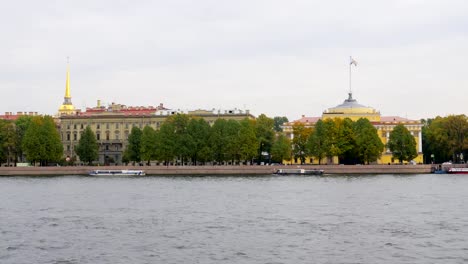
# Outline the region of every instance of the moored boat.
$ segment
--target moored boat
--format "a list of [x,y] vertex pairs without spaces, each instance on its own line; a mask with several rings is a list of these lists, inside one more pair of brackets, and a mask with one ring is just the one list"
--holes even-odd
[[280,175],[322,175],[324,171],[319,169],[278,169],[275,173],[275,174]]
[[468,168],[450,168],[447,172],[450,174],[468,174]]
[[145,172],[142,170],[94,170],[90,172],[89,175],[94,176],[140,176],[145,175]]

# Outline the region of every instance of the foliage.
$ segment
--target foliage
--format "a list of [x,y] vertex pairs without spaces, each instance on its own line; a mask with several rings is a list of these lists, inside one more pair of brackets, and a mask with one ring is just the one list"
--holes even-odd
[[97,160],[99,156],[98,152],[99,150],[99,146],[96,137],[94,133],[88,125],[81,136],[77,146],[75,150],[76,153],[79,157],[81,161],[86,162],[90,165],[91,165],[93,161]]
[[459,159],[461,153],[466,157],[468,154],[468,118],[464,115],[452,115],[447,117],[437,117],[434,119],[423,120],[424,125],[422,130],[423,140],[423,150],[427,157],[434,156],[434,158],[430,160],[432,162],[441,163],[450,160],[457,161],[457,156]]
[[34,163],[39,161],[42,165],[46,165],[49,162],[56,162],[60,161],[63,155],[63,148],[58,131],[53,119],[49,116],[41,117],[32,117],[31,123],[25,133],[22,144],[23,151],[24,151],[28,160]]
[[32,116],[26,115],[22,116],[21,116],[15,121],[17,137],[16,147],[17,157],[18,155],[20,161],[23,161],[23,155],[22,142],[25,134],[30,124],[31,124]]
[[148,162],[147,163],[149,166],[150,161],[155,159],[156,157],[156,152],[155,148],[156,144],[156,132],[153,128],[149,126],[145,126],[143,129],[141,138],[140,147],[140,151],[141,159]]
[[354,128],[356,139],[356,153],[357,157],[360,162],[368,164],[377,160],[381,155],[384,149],[384,145],[378,136],[376,128],[371,124],[369,120],[364,118],[360,118],[355,124]]
[[258,155],[258,161],[261,162],[262,160],[263,152],[270,153],[274,140],[275,133],[274,130],[275,123],[273,119],[269,118],[265,115],[261,114],[255,121],[256,136],[258,140],[259,147],[257,155]]
[[322,120],[318,120],[313,131],[310,135],[308,139],[307,146],[308,151],[307,152],[312,156],[318,159],[320,165],[322,160],[326,155],[328,151],[327,138],[326,140],[327,134],[326,129],[323,121]]
[[348,118],[343,119],[333,119],[336,125],[337,131],[337,145],[340,151],[338,155],[340,164],[356,164],[356,136],[354,128],[354,122]]
[[205,162],[211,160],[211,150],[209,147],[210,125],[203,119],[199,118],[192,118],[189,122],[187,128],[187,132],[191,139],[191,147],[189,150],[189,155],[193,164],[196,165],[200,162],[204,163]]
[[173,122],[164,122],[161,126],[159,131],[156,132],[156,147],[155,145],[156,153],[156,159],[165,162],[167,166],[174,159],[175,155],[175,148],[176,144],[175,133],[174,134],[175,128]]
[[307,146],[307,142],[309,137],[312,132],[312,128],[307,128],[301,123],[296,123],[292,125],[293,131],[293,135],[294,137],[292,141],[292,145],[293,153],[294,157],[300,159],[302,165],[305,163],[305,158],[307,157],[308,153]]
[[211,131],[209,139],[210,145],[213,155],[213,157],[216,162],[221,163],[226,160],[226,156],[228,139],[226,130],[227,122],[226,120],[222,119],[217,119],[211,128]]
[[392,157],[398,159],[401,164],[404,161],[410,161],[416,157],[417,157],[416,146],[416,142],[414,138],[409,131],[404,125],[400,124],[395,126],[393,130],[391,131],[389,139],[387,143],[387,147],[392,153]]
[[[256,136],[256,131],[253,123],[249,119],[245,119],[240,122],[240,129],[238,134],[239,154],[239,159],[242,161],[248,161],[253,159],[257,153],[258,144],[258,140]],[[264,136],[268,132],[264,131]],[[258,126],[257,127],[257,133],[258,131]],[[258,121],[257,124],[258,125]]]
[[128,137],[128,144],[124,154],[128,160],[136,162],[140,162],[141,161],[141,157],[140,152],[141,144],[142,130],[134,125]]
[[271,153],[272,159],[273,161],[281,163],[285,160],[289,161],[291,158],[292,150],[291,146],[291,142],[289,138],[282,134],[280,134],[276,139],[272,147]]
[[282,132],[284,130],[281,127],[283,124],[288,122],[288,118],[284,116],[282,117],[276,116],[273,118],[274,124],[274,131],[278,132]]

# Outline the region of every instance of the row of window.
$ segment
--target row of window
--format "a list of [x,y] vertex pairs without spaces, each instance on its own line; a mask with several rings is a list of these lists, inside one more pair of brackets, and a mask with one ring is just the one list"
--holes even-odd
[[[155,125],[156,127],[160,127],[161,122],[158,122],[154,121],[154,122],[134,123],[126,123],[122,126],[128,129],[131,127],[137,127],[142,128],[147,125]],[[121,123],[107,123],[103,124],[99,123],[97,124],[96,125],[96,129],[101,129],[101,127],[105,127],[105,129],[110,129],[112,125],[113,125],[115,129],[119,129]],[[66,129],[70,130],[73,126],[73,129],[83,129],[88,125],[86,124],[76,124],[70,125],[72,124],[66,124]]]
[[[72,137],[72,135],[71,133],[67,133],[66,136],[66,141],[70,141]],[[75,133],[73,133],[73,141],[76,141],[80,139],[78,139],[78,135],[75,131]],[[96,133],[96,138],[98,141],[101,140],[101,133],[99,132]],[[110,134],[108,131],[105,135],[104,139],[106,140],[110,140]],[[114,139],[116,140],[120,140],[120,135],[119,133],[115,133],[115,135]],[[128,139],[129,134],[126,130],[125,135],[125,139]],[[82,132],[80,132],[80,135],[82,135]],[[62,139],[63,141],[63,136]]]
[[[117,151],[121,150],[120,145],[105,145],[99,149],[101,150],[99,151]],[[67,151],[71,151],[71,146],[73,145],[66,145],[66,147]],[[73,148],[76,149],[77,145],[74,145]]]

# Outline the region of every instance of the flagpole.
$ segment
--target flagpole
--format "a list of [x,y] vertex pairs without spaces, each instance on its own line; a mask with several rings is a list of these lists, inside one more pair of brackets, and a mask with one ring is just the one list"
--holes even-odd
[[350,55],[349,70],[349,91],[350,95],[352,93],[351,80],[351,68],[352,62],[352,58]]

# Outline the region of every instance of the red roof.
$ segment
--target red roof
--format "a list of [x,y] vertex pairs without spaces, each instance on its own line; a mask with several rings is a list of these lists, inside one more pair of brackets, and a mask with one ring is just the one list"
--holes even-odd
[[288,122],[288,124],[301,123],[316,123],[319,119],[320,121],[321,117],[307,117],[303,116],[301,119],[295,120],[291,122]]
[[381,116],[381,122],[417,122],[417,120],[412,120],[405,118],[397,116]]
[[0,119],[5,120],[13,120],[13,121],[17,120],[20,116],[21,115],[13,115],[10,114],[6,115],[0,115]]

